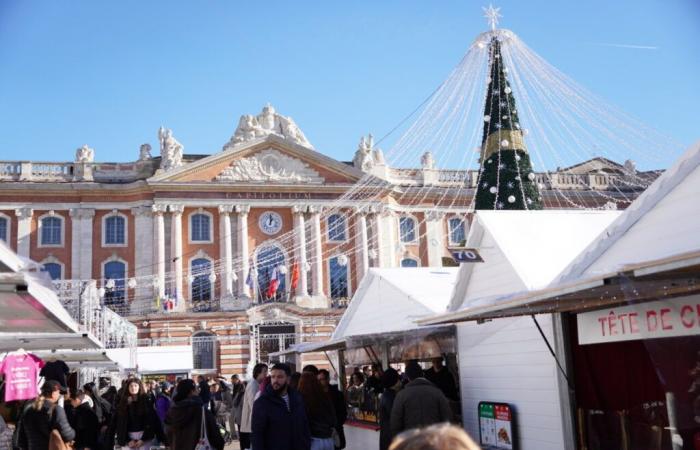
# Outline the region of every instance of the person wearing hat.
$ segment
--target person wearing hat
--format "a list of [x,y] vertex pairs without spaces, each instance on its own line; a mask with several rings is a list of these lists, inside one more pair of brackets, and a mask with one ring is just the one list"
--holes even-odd
[[380,397],[379,414],[380,436],[380,450],[388,450],[392,440],[391,426],[390,422],[392,407],[398,391],[401,389],[402,385],[399,374],[396,370],[390,367],[381,374],[381,383],[383,390]]
[[59,382],[50,379],[41,386],[40,395],[31,403],[25,411],[21,421],[19,433],[19,446],[24,450],[48,450],[50,437],[53,430],[57,430],[65,443],[73,441],[76,435],[74,429],[70,426],[64,409],[58,405],[59,398],[66,392]]

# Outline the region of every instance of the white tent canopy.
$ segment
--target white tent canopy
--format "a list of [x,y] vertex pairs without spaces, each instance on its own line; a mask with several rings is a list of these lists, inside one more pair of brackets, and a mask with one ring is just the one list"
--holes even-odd
[[132,367],[130,362],[131,354],[131,349],[127,348],[107,349],[107,355],[112,359],[118,362],[123,367],[131,369],[138,369],[139,374],[188,373],[194,369],[193,358],[193,352],[191,344],[182,346],[136,347],[136,368]]
[[106,350],[62,350],[42,351],[36,351],[34,354],[44,360],[50,361],[51,359],[64,361],[70,367],[76,368],[85,367],[101,368],[119,370],[119,363],[109,358]]
[[336,329],[333,335],[334,340],[360,335],[388,333],[418,328],[415,321],[445,310],[456,279],[457,268],[437,267],[439,268],[396,268],[384,269],[372,268],[366,274]]
[[467,247],[478,249],[483,259],[483,263],[461,264],[456,286],[450,304],[451,311],[474,306],[505,294],[535,290],[546,286],[591,242],[611,223],[621,215],[620,211],[545,210],[541,211],[477,211],[467,241]]

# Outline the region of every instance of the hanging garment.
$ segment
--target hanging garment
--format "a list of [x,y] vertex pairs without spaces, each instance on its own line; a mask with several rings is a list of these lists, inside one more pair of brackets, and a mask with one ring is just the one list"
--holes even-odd
[[21,351],[8,354],[0,364],[0,373],[5,374],[5,402],[17,400],[22,400],[33,399],[38,395],[37,382],[40,369],[44,366],[44,361],[32,354]]

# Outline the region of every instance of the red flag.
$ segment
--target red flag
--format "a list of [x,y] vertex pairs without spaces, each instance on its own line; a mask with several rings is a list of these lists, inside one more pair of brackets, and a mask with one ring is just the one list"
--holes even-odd
[[267,297],[274,297],[277,291],[279,284],[279,280],[278,269],[276,266],[273,270],[272,276],[271,276],[266,293]]
[[299,267],[296,261],[295,261],[292,266],[291,281],[291,290],[295,291],[298,285],[300,275],[299,271]]

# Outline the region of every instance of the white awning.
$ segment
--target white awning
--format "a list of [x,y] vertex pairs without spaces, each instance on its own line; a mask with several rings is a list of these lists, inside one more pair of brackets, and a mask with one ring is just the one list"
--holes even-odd
[[119,371],[119,363],[109,358],[106,350],[60,350],[46,351],[45,350],[32,352],[37,356],[44,360],[50,360],[52,359],[64,361],[70,367],[76,368],[83,367],[88,367],[103,368],[107,369],[112,368]]

